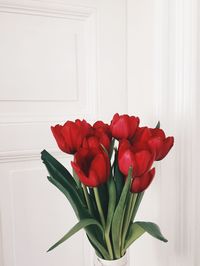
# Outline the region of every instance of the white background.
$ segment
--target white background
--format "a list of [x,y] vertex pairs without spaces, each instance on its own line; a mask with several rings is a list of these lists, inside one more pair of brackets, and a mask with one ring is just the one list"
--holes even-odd
[[197,138],[199,131],[199,111],[198,100],[200,96],[198,91],[199,53],[198,19],[199,7],[196,0],[64,0],[44,1],[32,0],[0,0],[0,182],[0,266],[61,266],[65,265],[76,266],[92,265],[93,253],[83,233],[79,233],[54,251],[48,254],[44,252],[69,229],[74,225],[76,219],[70,206],[61,193],[54,188],[46,179],[47,172],[40,160],[40,151],[45,148],[68,166],[71,158],[59,152],[51,133],[50,126],[69,119],[86,118],[91,122],[97,119],[102,119],[109,122],[115,112],[139,115],[142,123],[153,127],[159,119],[167,135],[175,135],[175,146],[167,158],[157,165],[157,175],[151,187],[146,193],[137,219],[153,221],[159,224],[164,234],[170,240],[166,245],[146,235],[137,241],[130,249],[131,265],[141,266],[199,266],[200,262],[199,250],[200,242],[200,218],[199,209],[200,199],[198,191],[200,186],[199,177],[198,155],[199,145]]

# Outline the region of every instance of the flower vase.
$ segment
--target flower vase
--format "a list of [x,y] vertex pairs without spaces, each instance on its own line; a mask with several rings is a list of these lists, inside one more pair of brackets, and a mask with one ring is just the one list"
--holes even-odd
[[114,260],[105,260],[100,258],[95,255],[94,262],[94,266],[129,266],[129,257],[127,252],[122,258]]

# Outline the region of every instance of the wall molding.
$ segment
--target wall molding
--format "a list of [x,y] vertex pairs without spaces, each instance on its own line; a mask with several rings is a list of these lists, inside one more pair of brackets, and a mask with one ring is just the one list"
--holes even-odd
[[[14,151],[0,152],[0,164],[5,163],[21,162],[32,161],[30,162],[35,161],[41,160],[41,153],[42,149],[40,150],[30,150]],[[52,149],[50,148],[46,150],[53,156],[60,159],[64,158],[66,159],[67,157],[65,153],[62,153],[58,150]]]
[[[0,13],[5,13],[35,16],[48,16],[48,17],[79,21],[84,23],[83,38],[85,65],[85,70],[86,90],[83,91],[86,96],[86,101],[84,102],[84,106],[78,106],[78,110],[80,111],[80,115],[88,116],[92,118],[96,116],[97,108],[97,58],[97,47],[96,43],[97,33],[97,9],[94,7],[75,6],[58,3],[54,3],[38,1],[33,4],[33,1],[28,1],[26,5],[12,2],[5,3],[0,3]],[[63,107],[62,112],[56,111],[50,119],[46,114],[40,113],[36,114],[26,111],[26,113],[22,113],[17,111],[11,113],[6,111],[0,114],[0,125],[15,124],[23,124],[59,121],[65,120],[66,118],[63,119]],[[79,94],[75,100],[66,100],[38,101],[33,101],[30,99],[23,101],[18,100],[6,101],[1,101],[12,105],[29,103],[35,106],[44,102],[44,103],[49,105],[49,109],[57,109],[54,105],[69,103],[76,108],[76,104],[81,105]],[[81,86],[77,81],[77,88]],[[80,74],[78,68],[77,70],[78,74]]]
[[16,3],[0,3],[0,12],[7,13],[11,13],[28,15],[41,16],[46,16],[51,17],[68,19],[84,21],[89,17],[95,12],[95,9],[90,7],[90,8],[83,7],[79,6],[75,6],[63,5],[61,6],[57,4],[54,4],[54,6],[50,5],[47,7],[48,6],[41,3],[43,2],[37,2],[37,5],[32,5],[30,4],[26,5],[20,4]]

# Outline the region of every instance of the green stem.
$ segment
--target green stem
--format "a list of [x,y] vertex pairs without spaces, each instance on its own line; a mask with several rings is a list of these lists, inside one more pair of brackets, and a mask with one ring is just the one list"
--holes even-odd
[[[122,246],[121,244],[122,250],[124,249],[124,244],[128,230],[130,224],[133,211],[137,197],[137,194],[133,193],[132,193],[130,197],[126,211],[126,213],[125,220],[123,225],[122,242]],[[122,252],[123,254],[123,250]],[[123,255],[122,253],[121,255]]]
[[[130,211],[130,222],[133,221],[133,219],[135,218],[135,215],[134,215],[134,217],[133,217],[133,212],[135,207],[135,204],[138,197],[138,194],[134,194],[134,201],[131,207],[131,211]],[[135,213],[135,214],[137,214]]]
[[131,215],[131,221],[134,221],[135,217],[141,202],[144,195],[144,191],[142,192],[137,194],[136,202]]
[[[102,223],[104,230],[106,226],[105,219],[101,203],[99,195],[98,188],[96,187],[94,187],[94,193],[96,202],[100,217],[101,221],[101,222]],[[111,242],[110,240],[109,231],[108,233],[106,229],[105,231],[105,239],[108,250],[110,257],[111,261],[113,259],[113,255]]]
[[99,188],[95,187],[93,188],[96,202],[100,217],[103,228],[105,228],[105,219],[101,203],[99,195],[98,189]]
[[87,189],[85,185],[83,184],[82,183],[84,195],[86,200],[87,206],[89,210],[89,213],[92,214],[92,208],[91,203],[89,198]]
[[105,232],[105,239],[108,250],[110,257],[110,258],[112,261],[114,257],[113,256],[112,246],[111,243],[109,233]]
[[[119,231],[119,237],[120,235],[119,239],[119,243],[120,249],[121,251],[123,247],[123,240],[122,242],[123,232],[123,223],[125,215],[125,213],[126,209],[124,208],[122,215],[122,219]],[[116,257],[119,258],[121,257]]]

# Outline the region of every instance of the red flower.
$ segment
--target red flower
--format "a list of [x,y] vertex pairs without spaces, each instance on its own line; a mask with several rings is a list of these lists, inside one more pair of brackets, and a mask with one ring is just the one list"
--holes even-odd
[[134,151],[129,141],[127,140],[122,140],[119,145],[118,159],[118,163],[120,171],[126,176],[128,175],[128,171],[131,165],[133,169],[133,178],[131,190],[133,192],[140,192],[144,190],[148,187],[151,182],[153,178],[155,173],[155,169],[150,170],[154,160],[154,155],[151,151],[147,150],[142,150],[135,152]]
[[99,136],[104,133],[111,139],[112,137],[110,127],[109,125],[104,123],[105,122],[99,121],[98,121],[94,123],[93,127],[95,131],[95,135],[98,136]]
[[60,149],[64,152],[71,154],[74,154],[81,146],[83,142],[84,137],[88,135],[92,134],[93,131],[91,125],[90,125],[84,120],[81,121],[79,120],[74,121],[76,122],[68,121],[62,126],[60,125],[56,125],[55,127],[51,127],[52,132]]
[[155,153],[155,159],[156,161],[161,160],[167,155],[169,151],[172,147],[174,143],[174,138],[172,137],[167,137],[167,139],[164,132],[162,129],[154,128],[155,129],[144,127],[142,127],[137,129],[136,133],[132,141],[132,145],[134,150],[135,151],[143,149],[150,149],[151,151]]
[[110,173],[110,163],[108,155],[104,152],[100,152],[95,154],[91,153],[88,149],[81,148],[75,155],[74,158],[74,162],[70,162],[73,168],[77,174],[81,182],[87,186],[92,187],[96,187],[104,183],[108,180]]
[[129,141],[127,140],[122,140],[119,145],[118,159],[118,163],[120,171],[126,176],[128,175],[128,171],[131,165],[133,168],[133,177],[138,176],[140,176],[147,172],[151,167],[153,163],[154,159],[154,154],[148,150],[142,150],[135,152],[134,151]]
[[109,125],[106,124],[101,121],[97,121],[93,126],[93,131],[92,135],[89,136],[84,139],[82,147],[85,148],[89,149],[94,152],[98,152],[102,151],[102,148],[101,143],[109,153],[111,141],[111,134]]
[[95,136],[91,136],[87,137],[84,139],[82,147],[88,149],[92,151],[90,152],[98,152],[102,151],[102,147],[101,144],[105,147],[108,152],[109,152],[110,148],[110,140],[108,136],[104,133],[99,137]]
[[135,193],[139,193],[145,190],[149,186],[153,179],[155,175],[155,168],[152,169],[141,176],[137,177],[134,178],[132,182],[131,188],[131,192]]
[[113,117],[112,121],[110,126],[112,134],[113,137],[119,140],[122,139],[130,139],[133,137],[136,130],[139,124],[139,118],[137,117],[125,115],[121,115],[121,117],[117,112]]

